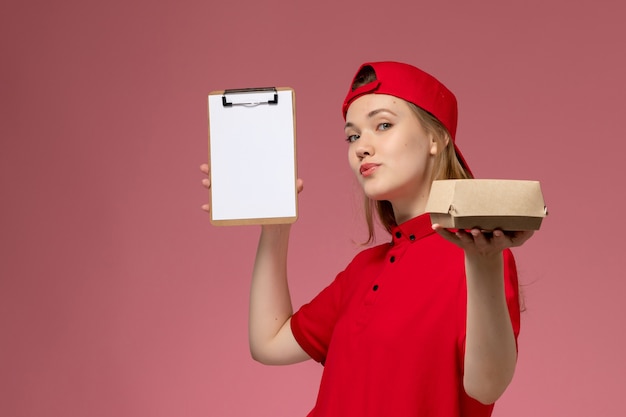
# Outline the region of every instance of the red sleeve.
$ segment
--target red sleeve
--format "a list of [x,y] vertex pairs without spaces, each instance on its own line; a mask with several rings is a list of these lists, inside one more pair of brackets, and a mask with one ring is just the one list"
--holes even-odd
[[309,356],[318,362],[324,364],[331,338],[341,305],[342,291],[342,283],[344,279],[345,272],[338,274],[334,281],[314,298],[311,302],[302,306],[291,318],[291,326],[292,332],[296,340]]
[[511,251],[507,249],[503,252],[504,260],[505,293],[510,317],[516,341],[520,331],[520,302],[518,277],[515,260]]

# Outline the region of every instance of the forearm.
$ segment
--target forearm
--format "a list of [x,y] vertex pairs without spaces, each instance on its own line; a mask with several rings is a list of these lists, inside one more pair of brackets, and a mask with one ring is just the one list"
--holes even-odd
[[287,279],[287,256],[290,225],[273,225],[271,226],[263,226],[258,246],[252,277],[249,316],[249,336],[251,352],[254,358],[262,362],[272,362],[268,357],[273,341],[291,316],[293,312]]
[[503,258],[501,253],[487,255],[467,254],[465,259],[467,282],[467,313],[464,382],[465,391],[471,396],[484,403],[493,403],[500,397],[510,382],[514,374],[517,357],[516,343],[506,301],[504,286]]

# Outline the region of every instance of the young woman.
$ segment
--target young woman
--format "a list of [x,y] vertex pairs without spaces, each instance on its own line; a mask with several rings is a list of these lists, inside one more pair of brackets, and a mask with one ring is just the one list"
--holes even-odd
[[[520,312],[516,266],[509,248],[523,244],[533,232],[505,233],[499,230],[486,234],[479,229],[451,231],[432,224],[424,210],[433,179],[471,178],[471,172],[455,144],[457,109],[455,96],[434,77],[410,65],[394,62],[365,63],[356,74],[343,106],[349,163],[364,191],[370,240],[373,236],[373,216],[377,216],[391,236],[390,242],[363,250],[312,301],[293,313],[287,281],[286,266],[290,225],[262,226],[253,274],[250,303],[249,334],[252,357],[265,364],[291,364],[312,358],[325,365],[317,401],[309,416],[480,417],[491,416],[493,404],[509,385],[515,371]],[[201,168],[208,174],[208,165]]]

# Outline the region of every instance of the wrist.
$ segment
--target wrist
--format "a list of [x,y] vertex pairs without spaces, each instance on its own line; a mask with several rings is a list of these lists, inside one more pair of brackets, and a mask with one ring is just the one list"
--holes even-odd
[[503,255],[502,251],[483,253],[476,251],[471,251],[465,250],[465,257],[466,263],[468,262],[477,264],[490,265],[490,264],[495,265],[501,264],[503,261]]
[[291,224],[269,224],[267,225],[262,225],[261,230],[261,237],[275,242],[284,240],[289,238],[291,226]]
[[502,281],[504,266],[502,251],[495,253],[485,254],[465,253],[465,259],[466,275],[469,280],[476,279],[483,283],[495,280],[498,281]]
[[264,224],[262,225],[261,226],[262,232],[278,233],[282,233],[287,232],[291,229],[291,224]]

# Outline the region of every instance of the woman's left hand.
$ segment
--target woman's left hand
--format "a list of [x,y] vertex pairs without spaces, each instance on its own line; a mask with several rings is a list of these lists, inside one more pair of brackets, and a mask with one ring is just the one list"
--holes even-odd
[[485,255],[489,255],[497,253],[508,248],[522,246],[534,233],[534,231],[519,231],[507,232],[497,229],[493,231],[482,231],[476,228],[467,231],[461,230],[454,232],[444,228],[437,224],[433,224],[433,229],[440,235],[447,240],[463,249],[467,254]]

